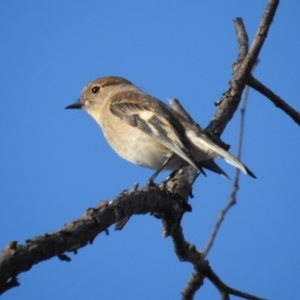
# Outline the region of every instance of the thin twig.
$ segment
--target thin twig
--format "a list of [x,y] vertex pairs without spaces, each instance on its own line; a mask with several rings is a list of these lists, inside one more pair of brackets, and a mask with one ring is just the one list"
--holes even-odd
[[225,299],[229,299],[229,295],[234,295],[245,299],[254,300],[262,300],[264,299],[259,297],[240,291],[232,288],[226,285],[215,273],[211,268],[209,265],[208,265],[204,272],[205,276],[217,287],[220,293],[221,297],[222,300]]
[[[219,230],[224,219],[226,214],[230,209],[236,202],[236,194],[239,188],[239,183],[238,185],[240,170],[236,168],[235,170],[235,174],[232,189],[227,203],[223,209],[219,212],[218,218],[213,229],[206,246],[203,252],[206,257],[212,246],[214,241]],[[241,153],[242,141],[244,122],[245,111],[247,100],[249,89],[249,87],[246,87],[244,96],[243,103],[241,110],[241,114],[240,127],[238,143],[237,158],[240,159]]]
[[238,42],[238,53],[237,64],[241,64],[245,58],[248,52],[248,36],[245,29],[242,18],[237,18],[234,20],[234,24],[237,36]]
[[[229,211],[232,206],[236,204],[236,194],[239,188],[239,178],[240,170],[236,168],[235,170],[235,174],[232,189],[227,203],[223,209],[219,213],[217,220],[203,252],[206,257],[212,246],[227,212]],[[243,99],[240,112],[241,112],[240,124],[239,129],[238,139],[237,154],[237,158],[241,160],[242,145],[243,135],[244,129],[245,115],[246,108],[249,91],[249,86],[245,87]],[[258,65],[256,64],[253,69],[253,73],[255,68]],[[245,30],[243,26],[240,30]],[[246,37],[246,32],[242,35]],[[239,26],[241,24],[234,24]]]
[[300,115],[298,111],[297,111],[293,108],[287,103],[278,96],[272,91],[252,76],[251,75],[248,79],[247,84],[248,85],[266,97],[277,107],[283,111],[289,116],[300,126]]
[[202,253],[198,251],[195,246],[187,242],[184,237],[183,231],[181,226],[174,226],[171,235],[174,244],[175,252],[178,257],[180,261],[185,262],[183,261],[189,262],[193,265],[194,269],[193,273],[186,286],[182,293],[182,300],[188,300],[193,299],[194,294],[200,287],[203,284],[204,278],[207,278],[218,290],[222,299],[226,300],[229,299],[229,295],[235,295],[245,299],[258,300],[262,300],[262,298],[237,290],[227,286],[211,268],[208,261]]

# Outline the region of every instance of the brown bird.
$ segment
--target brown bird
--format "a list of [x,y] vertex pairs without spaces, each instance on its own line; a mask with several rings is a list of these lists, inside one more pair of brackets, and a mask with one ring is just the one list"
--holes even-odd
[[211,140],[204,131],[198,128],[198,133],[194,130],[192,124],[180,114],[159,100],[145,93],[125,78],[111,76],[97,79],[87,85],[83,90],[79,102],[69,105],[67,109],[75,108],[82,109],[92,116],[102,129],[104,135],[111,147],[123,158],[137,165],[156,170],[150,180],[154,180],[155,176],[162,170],[176,170],[189,164],[204,174],[203,167],[219,174],[228,177],[224,171],[212,160],[215,158],[220,157],[253,178],[257,178],[247,167],[236,158]]

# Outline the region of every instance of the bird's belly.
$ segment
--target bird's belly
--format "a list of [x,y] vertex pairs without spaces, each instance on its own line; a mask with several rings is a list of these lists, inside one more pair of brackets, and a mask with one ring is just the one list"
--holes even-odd
[[[127,133],[125,134],[121,131],[114,131],[114,134],[110,134],[103,130],[103,132],[109,144],[115,151],[119,155],[123,158],[135,164],[140,165],[144,167],[156,170],[160,168],[167,159],[167,158],[171,156],[173,152],[163,145],[151,137],[141,131],[135,127],[127,126],[127,124],[122,124]],[[174,169],[171,165],[165,169]]]

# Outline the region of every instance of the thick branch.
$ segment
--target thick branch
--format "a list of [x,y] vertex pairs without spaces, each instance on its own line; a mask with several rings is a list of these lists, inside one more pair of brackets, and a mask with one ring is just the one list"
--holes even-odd
[[235,68],[233,79],[230,84],[228,91],[224,94],[222,98],[217,104],[217,110],[206,130],[209,134],[218,138],[219,138],[225,128],[227,124],[231,119],[239,104],[241,97],[242,92],[250,75],[252,69],[257,59],[266,37],[276,11],[279,1],[280,0],[269,0],[264,14],[258,30],[255,36],[252,44],[250,49],[245,58],[240,65]]
[[[67,223],[60,231],[48,234],[27,240],[25,245],[19,245],[15,242],[10,242],[0,255],[0,295],[8,289],[17,285],[16,277],[22,272],[29,270],[32,266],[42,261],[58,256],[64,260],[68,260],[67,255],[61,255],[67,252],[75,252],[80,248],[92,243],[95,237],[102,232],[107,230],[108,227],[122,219],[135,214],[143,214],[150,213],[159,215],[162,214],[167,217],[169,221],[176,222],[186,208],[185,200],[172,192],[163,188],[155,187],[146,187],[138,191],[124,191],[111,202],[105,201],[101,201],[96,208],[88,209],[78,220]],[[190,187],[186,182],[187,188],[177,182],[176,189],[185,191],[188,197]]]
[[[187,300],[192,299],[197,290],[201,287],[205,278],[209,279],[213,285],[217,288],[220,293],[221,299],[228,300],[230,294],[238,296],[245,299],[253,299],[260,300],[261,298],[239,291],[229,287],[224,283],[221,280],[213,271],[210,267],[207,259],[206,259],[204,254],[196,250],[196,247],[185,240],[182,228],[178,222],[172,224],[171,231],[170,231],[176,255],[177,255],[179,260],[189,262],[193,264],[194,270],[192,275],[182,293],[182,299]],[[179,195],[184,198],[186,195],[187,190],[179,188],[175,185],[172,189],[175,194]],[[185,113],[185,111],[182,107],[182,117]],[[179,173],[175,176],[183,176],[183,175]],[[185,178],[178,178],[179,180],[183,180]],[[174,101],[179,105],[181,103]],[[177,111],[180,111],[180,105]],[[190,117],[190,121],[193,122],[193,121]],[[177,178],[173,178],[176,180]],[[191,179],[192,177],[188,177]]]

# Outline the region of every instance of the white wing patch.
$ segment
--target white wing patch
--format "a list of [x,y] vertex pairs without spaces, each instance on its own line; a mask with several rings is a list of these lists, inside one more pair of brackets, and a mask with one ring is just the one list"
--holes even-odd
[[151,111],[139,111],[138,114],[140,118],[147,122],[149,122],[149,121],[154,115],[155,114]]

